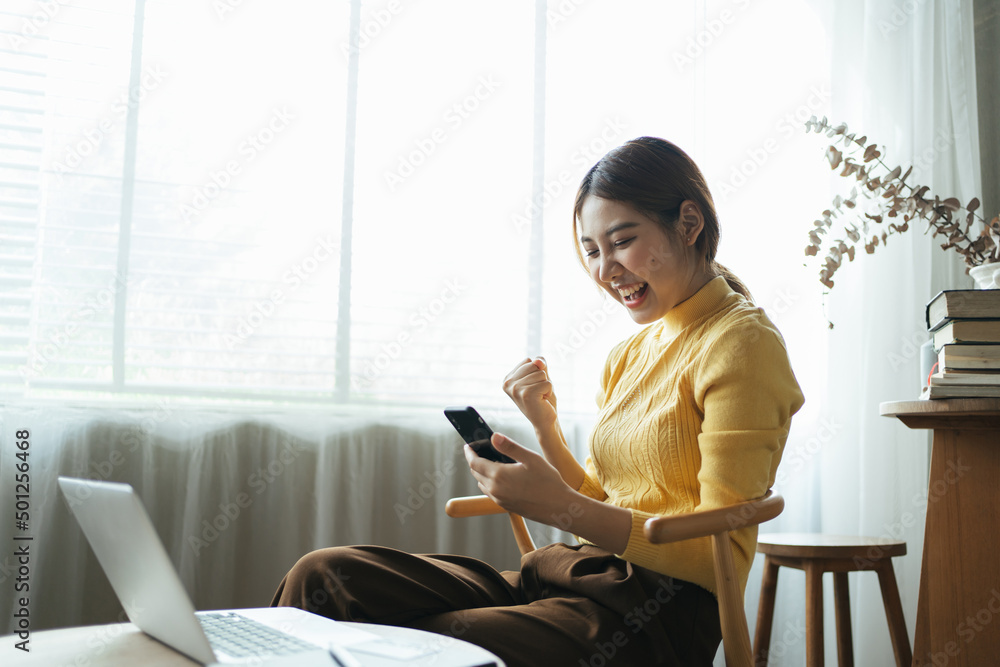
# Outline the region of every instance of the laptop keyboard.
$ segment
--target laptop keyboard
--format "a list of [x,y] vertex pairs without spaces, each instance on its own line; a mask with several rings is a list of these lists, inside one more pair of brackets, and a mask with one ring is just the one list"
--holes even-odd
[[319,646],[282,632],[248,617],[233,613],[200,613],[198,617],[212,647],[215,651],[235,658],[271,655],[285,655],[314,650],[323,650]]

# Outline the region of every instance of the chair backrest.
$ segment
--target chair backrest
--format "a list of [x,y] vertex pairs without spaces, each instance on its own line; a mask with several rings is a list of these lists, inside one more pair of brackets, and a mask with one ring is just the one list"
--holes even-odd
[[784,499],[778,494],[768,491],[763,497],[742,503],[706,511],[649,519],[644,526],[645,535],[652,543],[666,543],[701,537],[711,537],[713,562],[725,655],[727,667],[753,667],[753,657],[743,598],[732,555],[730,532],[765,522],[778,516],[784,508]]

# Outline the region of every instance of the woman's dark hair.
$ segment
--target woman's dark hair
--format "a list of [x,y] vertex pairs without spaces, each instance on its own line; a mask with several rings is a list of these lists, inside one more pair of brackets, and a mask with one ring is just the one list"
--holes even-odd
[[628,204],[644,214],[660,222],[668,234],[676,235],[681,202],[689,200],[698,204],[704,219],[704,226],[694,246],[705,258],[713,271],[723,276],[732,288],[752,302],[752,297],[746,285],[730,271],[715,261],[720,235],[720,228],[715,208],[706,180],[693,160],[682,150],[671,142],[656,137],[641,137],[629,141],[607,153],[588,172],[581,182],[575,201],[573,227],[575,243],[581,262],[586,265],[578,240],[577,225],[586,197],[593,196]]

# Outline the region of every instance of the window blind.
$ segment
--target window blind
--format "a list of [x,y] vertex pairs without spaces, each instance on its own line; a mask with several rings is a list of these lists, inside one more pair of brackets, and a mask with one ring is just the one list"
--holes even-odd
[[[310,4],[310,22],[286,9],[142,1],[103,3],[79,1],[45,4],[51,15],[27,30],[41,3],[23,2],[20,11],[5,13],[4,35],[23,38],[3,69],[3,246],[0,377],[4,397],[178,395],[183,397],[420,405],[497,400],[500,380],[525,347],[526,305],[510,295],[527,291],[525,239],[511,228],[503,209],[481,204],[499,196],[495,184],[513,164],[524,168],[523,184],[531,187],[532,51],[511,58],[504,48],[512,34],[531,39],[535,29],[533,11],[493,7],[487,14],[450,2],[451,19],[482,28],[458,34],[440,16],[387,3]],[[352,4],[361,74],[350,80]],[[507,32],[484,40],[483,30],[500,22]],[[477,164],[479,185],[460,185]],[[344,159],[350,143],[358,147],[356,164]],[[409,52],[415,62],[401,69],[398,54]],[[458,51],[473,54],[462,67],[453,57]],[[342,265],[344,244],[350,243],[346,279]],[[428,40],[448,48],[426,49]]]
[[2,15],[4,41],[0,117],[2,128],[2,251],[3,354],[0,369],[4,393],[17,393],[56,382],[65,386],[81,386],[99,382],[107,375],[111,346],[109,301],[121,190],[121,131],[117,116],[121,100],[116,94],[127,80],[132,2],[33,3],[18,2]]

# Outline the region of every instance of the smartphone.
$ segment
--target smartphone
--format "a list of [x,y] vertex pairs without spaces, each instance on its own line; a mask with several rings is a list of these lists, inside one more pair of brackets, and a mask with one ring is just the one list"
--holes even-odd
[[449,407],[444,410],[445,415],[465,441],[480,456],[489,460],[502,463],[516,463],[514,459],[500,453],[493,447],[490,441],[493,431],[473,407],[469,406]]

